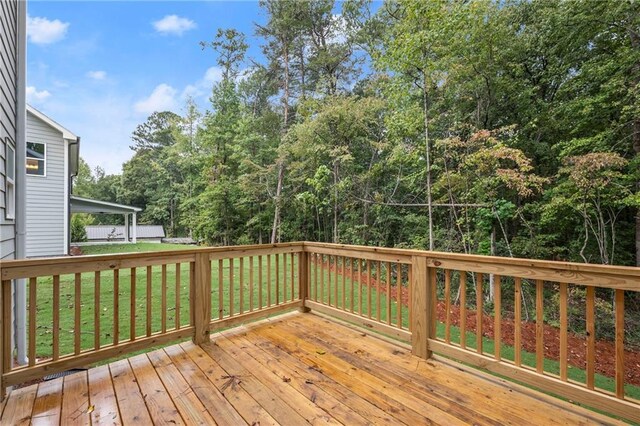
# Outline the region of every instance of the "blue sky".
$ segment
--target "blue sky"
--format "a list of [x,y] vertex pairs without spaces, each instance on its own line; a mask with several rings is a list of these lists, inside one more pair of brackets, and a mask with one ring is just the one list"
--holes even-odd
[[220,78],[213,51],[200,49],[199,42],[212,40],[218,27],[232,27],[247,34],[250,47],[248,55],[260,60],[259,40],[253,37],[255,22],[264,23],[266,17],[256,2],[245,1],[173,2],[138,1],[121,2],[29,1],[28,6],[27,91],[28,102],[82,138],[81,155],[92,168],[99,165],[109,173],[120,173],[122,163],[132,156],[130,134],[152,111],[169,109],[181,114],[187,94],[193,96],[202,109],[206,107],[212,84]]

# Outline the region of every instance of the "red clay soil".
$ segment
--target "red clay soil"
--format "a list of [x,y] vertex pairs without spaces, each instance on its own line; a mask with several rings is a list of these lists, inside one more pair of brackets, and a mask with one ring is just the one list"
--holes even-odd
[[[595,371],[604,376],[613,378],[615,374],[615,342],[604,340],[597,340],[595,346]],[[581,369],[586,369],[586,336],[568,333],[568,364]],[[544,323],[543,331],[544,353],[545,358],[558,361],[560,357],[560,329]],[[640,385],[640,351],[625,350],[624,362],[625,378],[625,384]],[[536,322],[521,321],[521,335],[522,349],[530,353],[536,353]],[[510,346],[514,346],[514,338],[515,322],[508,318],[503,318],[501,322],[501,339],[503,343]],[[482,335],[490,339],[494,339],[494,316],[483,314]],[[476,333],[476,311],[466,310],[466,331]],[[450,324],[459,327],[460,313],[460,307],[452,304],[450,308]],[[377,286],[376,278],[369,278],[366,273],[361,275],[354,272],[353,276],[355,281],[362,279],[362,284]],[[444,301],[439,301],[437,307],[438,322],[446,322],[446,309]],[[408,306],[409,296],[407,287],[402,287],[401,298],[403,306]],[[390,290],[391,299],[397,301],[397,287],[393,286]],[[381,293],[386,293],[386,283],[380,286]],[[331,264],[331,270],[335,271],[335,266]]]

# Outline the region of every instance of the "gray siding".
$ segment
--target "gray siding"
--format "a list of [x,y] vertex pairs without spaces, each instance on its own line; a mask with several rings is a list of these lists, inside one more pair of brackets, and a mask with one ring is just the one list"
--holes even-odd
[[44,143],[46,145],[45,176],[27,175],[26,207],[27,219],[26,257],[62,255],[66,252],[65,223],[65,203],[67,198],[65,192],[64,161],[64,146],[65,142],[60,131],[56,130],[28,112],[27,117],[27,143],[32,142]]
[[15,149],[17,123],[17,84],[18,78],[17,74],[18,64],[17,56],[18,24],[18,5],[16,0],[0,1],[0,259],[13,258],[15,254],[15,221],[5,219],[5,210],[6,173],[5,166],[6,144],[11,143]]

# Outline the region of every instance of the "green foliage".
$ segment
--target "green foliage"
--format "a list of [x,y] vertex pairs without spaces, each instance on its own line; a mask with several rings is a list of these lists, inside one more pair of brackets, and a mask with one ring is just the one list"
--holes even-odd
[[87,235],[85,227],[93,223],[93,219],[90,215],[82,214],[75,214],[71,216],[70,226],[71,234],[71,242],[83,242],[87,241]]

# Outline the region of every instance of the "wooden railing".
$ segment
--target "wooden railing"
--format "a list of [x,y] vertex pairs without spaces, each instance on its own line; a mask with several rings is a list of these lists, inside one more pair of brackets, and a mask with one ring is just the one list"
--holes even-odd
[[[210,332],[295,308],[320,312],[386,335],[411,345],[414,355],[429,359],[433,354],[464,362],[558,395],[634,421],[640,421],[639,387],[625,378],[626,334],[633,332],[633,325],[625,316],[625,301],[638,299],[640,288],[640,270],[636,268],[539,261],[409,250],[303,242],[286,244],[192,249],[183,251],[11,261],[1,264],[1,389],[73,367],[83,366],[178,339],[191,338],[197,343],[207,342]],[[28,298],[28,365],[15,365],[12,361],[12,280],[26,279]],[[601,342],[602,317],[609,316],[614,332],[610,343],[614,348],[615,373],[609,378],[597,368],[596,349]],[[576,340],[585,342],[584,366],[577,365],[568,351]],[[553,343],[558,345],[557,357],[544,351]],[[585,331],[580,335],[572,332],[581,320]]]

